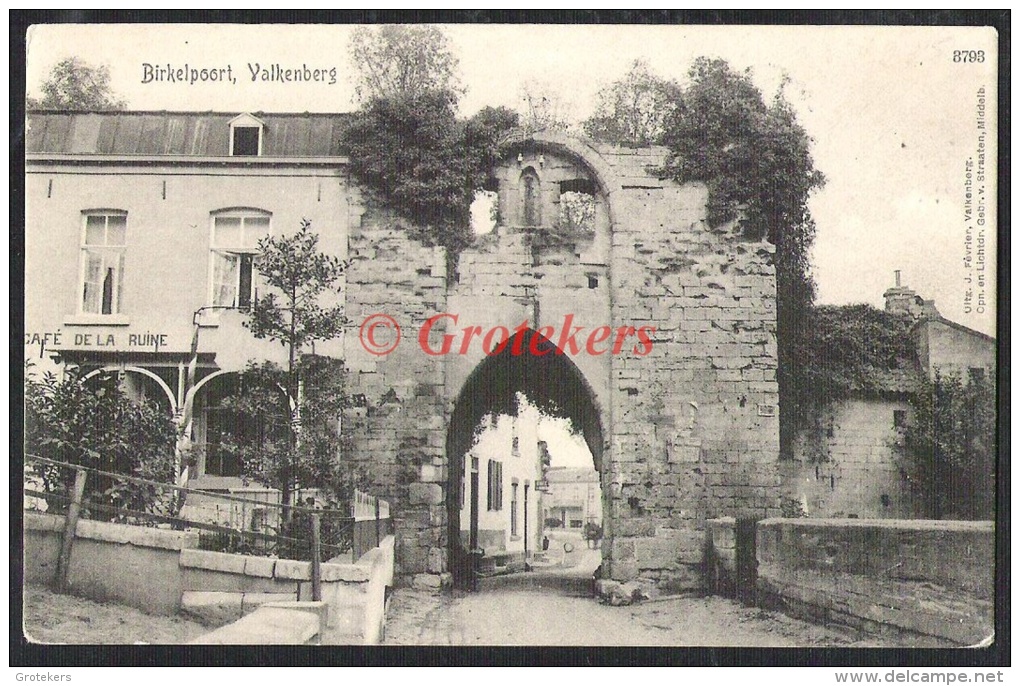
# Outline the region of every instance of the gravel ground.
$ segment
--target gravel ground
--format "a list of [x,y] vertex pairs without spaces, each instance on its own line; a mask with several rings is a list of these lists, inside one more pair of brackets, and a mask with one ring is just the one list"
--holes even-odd
[[57,594],[45,588],[30,586],[24,590],[23,626],[27,639],[37,643],[70,644],[183,644],[211,630],[201,624],[176,616],[163,616],[149,615],[128,606],[96,602],[68,595]]
[[521,590],[507,590],[440,596],[410,589],[398,589],[391,600],[387,621],[385,643],[393,645],[474,645],[647,646],[836,647],[879,645],[857,641],[852,635],[842,631],[800,621],[781,614],[744,607],[730,600],[714,597],[681,598],[643,603],[627,607],[609,607],[589,598],[566,596],[557,591],[537,587]]

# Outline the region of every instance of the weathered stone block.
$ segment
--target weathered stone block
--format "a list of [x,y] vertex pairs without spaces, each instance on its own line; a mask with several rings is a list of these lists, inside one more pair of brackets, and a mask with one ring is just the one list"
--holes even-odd
[[443,503],[443,489],[441,485],[434,483],[411,483],[409,489],[409,500],[412,505],[426,504],[431,505],[437,505]]
[[245,559],[244,574],[247,576],[267,578],[272,578],[274,574],[276,559],[250,556]]
[[187,567],[238,574],[243,574],[248,557],[241,555],[210,551],[191,549],[185,549],[181,551],[179,562],[181,567]]
[[432,547],[428,549],[427,566],[427,571],[432,574],[440,574],[447,571],[446,566],[447,558],[445,549],[437,547]]
[[641,569],[668,569],[674,567],[678,560],[677,542],[673,538],[644,538],[635,540],[635,557]]
[[446,468],[442,466],[438,466],[430,464],[421,465],[420,472],[420,478],[422,482],[429,483],[445,483],[446,479]]
[[299,561],[281,559],[277,560],[274,574],[275,578],[285,580],[309,580],[311,572],[311,563]]

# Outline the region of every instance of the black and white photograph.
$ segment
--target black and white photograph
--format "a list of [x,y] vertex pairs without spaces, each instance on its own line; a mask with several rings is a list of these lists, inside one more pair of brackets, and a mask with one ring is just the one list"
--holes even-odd
[[1005,506],[1000,459],[998,144],[1000,36],[992,26],[556,24],[43,24],[27,28],[24,125],[23,490],[21,607],[23,638],[30,645],[495,646],[878,649],[990,649],[1010,593],[996,584],[998,515]]

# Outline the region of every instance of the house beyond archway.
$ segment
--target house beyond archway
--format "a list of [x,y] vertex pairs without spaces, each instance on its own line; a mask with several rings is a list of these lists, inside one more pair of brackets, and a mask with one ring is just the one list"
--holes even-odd
[[[583,437],[592,455],[595,469],[601,474],[604,449],[604,431],[594,393],[578,367],[554,343],[532,329],[524,329],[515,332],[500,352],[484,359],[469,376],[457,398],[447,429],[446,451],[449,477],[447,502],[449,533],[449,566],[457,586],[470,587],[476,562],[470,553],[478,548],[478,508],[493,509],[493,465],[472,464],[470,454],[477,428],[486,416],[516,415],[521,393],[546,415],[568,418]],[[529,499],[538,496],[535,489],[542,477],[542,470],[528,467],[519,484],[524,525],[515,534],[523,537],[525,555],[538,549],[537,527],[528,512],[539,510],[529,506]],[[513,488],[513,508],[504,508],[502,502],[496,507],[517,521],[518,488]],[[465,531],[461,514],[462,507],[472,512],[471,523]],[[506,491],[509,483],[504,484],[500,477],[499,491]],[[499,467],[501,476],[503,460],[492,460]],[[515,455],[496,456],[514,460]],[[480,495],[484,490],[488,503]]]

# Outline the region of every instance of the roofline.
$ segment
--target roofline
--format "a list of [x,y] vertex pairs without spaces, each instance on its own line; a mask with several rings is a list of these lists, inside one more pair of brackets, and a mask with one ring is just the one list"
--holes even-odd
[[916,327],[928,322],[938,322],[963,332],[977,336],[991,343],[996,343],[997,339],[993,336],[989,335],[948,319],[940,314],[935,317],[926,317],[919,320]]
[[259,118],[267,116],[276,117],[332,117],[354,115],[354,111],[342,112],[274,112],[258,111],[252,112],[201,110],[78,110],[37,108],[27,110],[25,115],[40,114],[79,115],[91,114],[100,115],[197,115],[230,117],[234,118],[246,114]]
[[345,167],[349,165],[351,159],[346,156],[216,156],[190,155],[113,155],[89,153],[78,154],[42,152],[38,153],[26,153],[26,164],[63,164],[75,166],[104,165],[139,165],[143,166],[173,164],[204,166],[270,167],[275,166],[310,166]]

